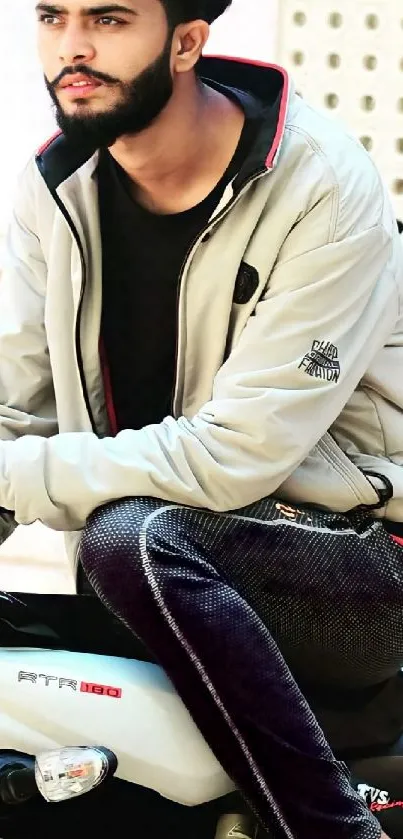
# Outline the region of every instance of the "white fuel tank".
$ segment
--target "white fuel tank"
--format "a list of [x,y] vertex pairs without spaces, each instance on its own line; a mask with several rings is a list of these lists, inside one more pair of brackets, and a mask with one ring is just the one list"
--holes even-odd
[[0,654],[0,747],[37,754],[48,749],[66,746],[95,745],[109,747],[118,757],[117,777],[155,790],[168,799],[189,806],[195,806],[220,797],[233,790],[234,786],[210,750],[163,670],[155,664],[75,652],[2,648]]

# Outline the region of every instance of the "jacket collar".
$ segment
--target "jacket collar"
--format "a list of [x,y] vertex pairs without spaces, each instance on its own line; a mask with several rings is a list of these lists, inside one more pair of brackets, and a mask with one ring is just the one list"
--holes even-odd
[[[279,66],[217,56],[201,58],[199,73],[202,79],[211,86],[224,92],[239,102],[245,111],[247,118],[255,120],[259,123],[256,142],[236,179],[234,190],[242,188],[243,184],[253,176],[274,166],[279,152],[284,132],[290,89],[289,77],[285,70]],[[36,160],[39,169],[50,191],[55,192],[61,184],[87,163],[92,174],[95,170],[98,160],[98,152],[82,148],[68,141],[62,132],[58,132],[37,151]]]

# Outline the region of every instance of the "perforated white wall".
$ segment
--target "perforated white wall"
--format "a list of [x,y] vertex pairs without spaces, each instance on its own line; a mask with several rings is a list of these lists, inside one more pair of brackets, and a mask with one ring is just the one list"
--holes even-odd
[[403,217],[403,0],[302,0],[281,0],[279,7],[277,60],[291,72],[302,95],[318,106],[344,121],[361,140],[373,156],[391,190],[399,218]]

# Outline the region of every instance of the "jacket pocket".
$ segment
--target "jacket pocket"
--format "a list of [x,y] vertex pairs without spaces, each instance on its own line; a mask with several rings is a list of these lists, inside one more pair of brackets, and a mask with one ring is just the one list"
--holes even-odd
[[308,504],[338,512],[345,513],[362,506],[370,508],[378,504],[379,500],[377,492],[365,475],[347,456],[339,447],[330,434],[326,433],[300,465],[278,489],[276,494],[280,499],[300,503]]
[[361,505],[370,507],[379,504],[379,496],[371,482],[359,468],[352,462],[338,445],[328,431],[318,443],[316,447],[319,455],[336,471],[340,478],[349,488],[354,495],[357,501],[357,506]]

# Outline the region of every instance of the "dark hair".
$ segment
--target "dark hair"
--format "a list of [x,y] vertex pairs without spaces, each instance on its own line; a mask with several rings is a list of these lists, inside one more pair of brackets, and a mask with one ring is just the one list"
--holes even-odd
[[231,4],[233,0],[160,0],[166,12],[169,25],[173,28],[182,23],[186,23],[200,18],[210,24],[222,15]]

